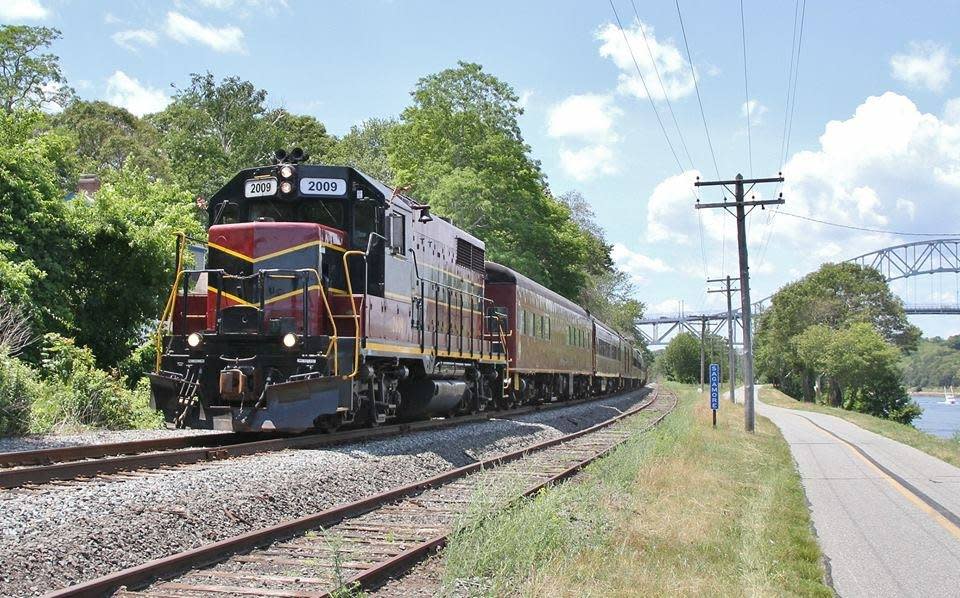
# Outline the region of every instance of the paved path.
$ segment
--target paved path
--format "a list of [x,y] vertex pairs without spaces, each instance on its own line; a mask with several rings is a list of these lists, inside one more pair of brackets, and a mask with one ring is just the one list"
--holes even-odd
[[960,596],[960,469],[903,444],[875,434],[834,416],[776,407],[757,402],[757,413],[768,418],[778,426],[789,444],[800,474],[821,548],[828,559],[829,572],[836,592],[842,597],[917,596]]

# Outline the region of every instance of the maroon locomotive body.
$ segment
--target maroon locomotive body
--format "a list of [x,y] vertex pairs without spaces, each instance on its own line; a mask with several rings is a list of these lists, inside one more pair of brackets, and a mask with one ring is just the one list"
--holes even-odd
[[[302,164],[296,159],[281,159],[276,164],[241,171],[210,199],[206,264],[194,269],[184,268],[181,249],[176,281],[163,317],[157,369],[151,376],[152,400],[171,425],[247,431],[331,429],[343,424],[376,425],[385,421],[465,413],[522,402],[552,400],[626,388],[643,382],[643,369],[630,368],[637,354],[621,336],[609,330],[572,302],[503,267],[485,261],[485,243],[443,219],[432,217],[426,207],[352,168]],[[616,345],[616,353],[597,355],[596,346]]]

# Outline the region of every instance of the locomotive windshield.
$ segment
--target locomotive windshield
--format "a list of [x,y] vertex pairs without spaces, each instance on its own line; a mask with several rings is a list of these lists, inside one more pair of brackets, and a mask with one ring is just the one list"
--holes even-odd
[[222,215],[217,223],[224,224],[264,221],[273,222],[311,222],[338,229],[345,229],[343,200],[337,199],[303,199],[294,203],[265,199],[244,201],[242,209],[231,202],[224,210]]

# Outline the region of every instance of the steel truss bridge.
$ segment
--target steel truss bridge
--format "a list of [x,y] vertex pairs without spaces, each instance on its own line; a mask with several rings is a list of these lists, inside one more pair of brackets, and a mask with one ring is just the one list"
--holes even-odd
[[[845,261],[873,268],[882,274],[888,283],[921,275],[947,273],[960,274],[960,238],[947,238],[909,243],[885,248],[850,259]],[[726,310],[719,312],[692,314],[680,313],[674,316],[651,316],[636,321],[638,331],[650,346],[663,346],[676,333],[688,332],[698,336],[702,333],[724,336],[728,316]],[[910,315],[960,315],[960,286],[957,291],[953,301],[934,303],[905,303],[905,312]],[[738,330],[742,332],[742,311],[738,308],[733,311],[735,345],[743,345],[736,340]],[[753,316],[759,316],[770,303],[772,295],[753,303]],[[734,302],[739,305],[739,292]]]

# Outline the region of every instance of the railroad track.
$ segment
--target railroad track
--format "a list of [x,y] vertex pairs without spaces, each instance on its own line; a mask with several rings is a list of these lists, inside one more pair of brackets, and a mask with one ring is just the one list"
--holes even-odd
[[[645,402],[600,424],[496,458],[481,461],[345,505],[153,561],[50,594],[57,597],[82,597],[110,595],[143,598],[213,596],[236,596],[317,597],[373,588],[407,571],[444,545],[448,537],[457,530],[474,498],[482,495],[501,508],[550,484],[568,478],[637,433],[657,425],[676,406],[676,396],[658,389]],[[643,413],[651,414],[640,423],[631,420]]]
[[509,410],[491,411],[445,419],[436,419],[327,433],[318,433],[296,436],[251,440],[251,435],[238,433],[206,434],[97,445],[89,445],[4,453],[0,453],[0,489],[27,487],[32,489],[47,483],[101,477],[132,472],[180,466],[290,449],[325,447],[365,441],[497,418],[510,417],[611,398],[607,396],[521,407]]

